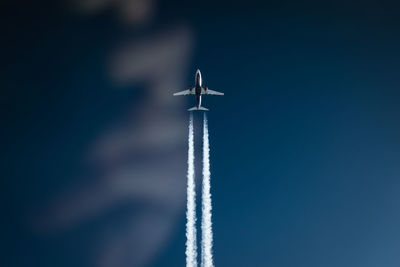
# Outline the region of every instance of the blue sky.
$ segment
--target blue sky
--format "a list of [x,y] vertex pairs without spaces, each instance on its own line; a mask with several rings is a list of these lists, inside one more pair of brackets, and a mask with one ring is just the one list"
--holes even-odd
[[[191,85],[196,68],[201,68],[204,83],[211,89],[225,92],[225,97],[204,97],[204,106],[210,108],[209,119],[212,183],[215,263],[219,266],[324,267],[399,266],[398,249],[400,242],[398,206],[400,142],[399,114],[399,22],[395,3],[372,1],[357,3],[335,2],[234,3],[228,6],[223,3],[158,3],[156,17],[147,27],[132,29],[120,23],[112,8],[94,16],[76,14],[62,5],[40,4],[31,9],[10,6],[10,16],[2,18],[9,23],[5,77],[1,79],[4,85],[5,129],[6,173],[4,177],[8,236],[4,239],[10,244],[5,266],[96,266],[96,243],[114,228],[139,220],[139,212],[153,210],[152,203],[130,200],[67,229],[44,231],[35,229],[35,213],[62,195],[64,188],[87,179],[88,183],[96,179],[98,173],[107,173],[125,162],[164,168],[163,157],[185,156],[185,141],[184,137],[172,147],[165,145],[155,155],[136,149],[131,156],[94,168],[86,162],[89,147],[111,126],[125,121],[132,107],[145,103],[147,79],[132,83],[116,83],[108,72],[111,52],[126,42],[134,42],[183,25],[192,43],[181,83]],[[164,245],[146,262],[146,266],[184,266],[184,206],[177,206]],[[178,113],[161,111],[186,123],[185,107],[191,107],[194,99],[188,99]],[[148,119],[156,121],[157,115],[145,115],[126,124],[139,127]],[[186,160],[182,157],[181,173],[184,181]],[[121,261],[118,266],[131,266],[129,260]],[[201,131],[196,131],[196,141],[200,142]],[[145,238],[138,243],[147,245]],[[194,116],[198,123],[202,116]]]

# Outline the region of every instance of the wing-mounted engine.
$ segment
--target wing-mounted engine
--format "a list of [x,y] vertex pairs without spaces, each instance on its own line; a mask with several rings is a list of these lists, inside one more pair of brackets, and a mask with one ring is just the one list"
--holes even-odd
[[207,94],[208,87],[206,86],[208,85],[204,85],[201,90],[201,94]]
[[193,90],[193,86],[192,85],[188,85],[190,86],[188,87],[191,92]]

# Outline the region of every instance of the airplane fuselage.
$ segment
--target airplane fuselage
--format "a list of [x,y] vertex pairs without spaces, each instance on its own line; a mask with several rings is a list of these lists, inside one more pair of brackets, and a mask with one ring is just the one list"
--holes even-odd
[[198,70],[196,71],[195,82],[195,86],[194,88],[195,92],[196,104],[197,108],[199,108],[201,107],[201,103],[202,95],[201,97],[202,87],[202,79],[200,70]]

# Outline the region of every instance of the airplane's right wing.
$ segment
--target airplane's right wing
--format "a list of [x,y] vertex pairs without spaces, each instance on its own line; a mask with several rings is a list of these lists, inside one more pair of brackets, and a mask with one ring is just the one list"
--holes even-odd
[[208,89],[206,90],[203,89],[202,92],[203,90],[203,94],[216,95],[224,95],[224,93],[219,92]]
[[192,93],[191,90],[183,90],[185,91],[178,92],[173,94],[173,96],[188,95]]

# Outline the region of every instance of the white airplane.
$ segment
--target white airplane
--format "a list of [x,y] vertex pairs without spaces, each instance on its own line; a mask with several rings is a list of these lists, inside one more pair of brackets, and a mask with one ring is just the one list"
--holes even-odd
[[196,71],[195,80],[195,87],[191,86],[189,86],[189,88],[190,89],[179,92],[173,94],[174,96],[185,95],[189,95],[191,94],[196,96],[196,106],[192,108],[188,109],[188,111],[199,110],[208,111],[208,109],[201,106],[201,103],[202,95],[224,95],[224,93],[222,93],[208,89],[207,85],[202,86],[202,79],[200,70],[199,69]]

